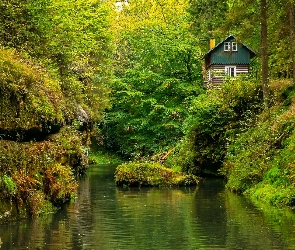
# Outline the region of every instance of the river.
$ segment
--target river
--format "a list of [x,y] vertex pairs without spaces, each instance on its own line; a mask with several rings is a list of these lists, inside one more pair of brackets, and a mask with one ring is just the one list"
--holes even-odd
[[114,166],[92,166],[88,169],[87,176],[81,180],[77,199],[54,214],[31,220],[27,220],[1,225],[0,232],[0,249],[53,249],[72,250],[84,249],[111,250],[115,249],[130,250],[154,249],[159,250],[171,249],[180,250],[200,249],[204,250],[219,249],[251,249],[255,250],[286,249],[295,249],[295,213],[289,209],[279,209],[267,206],[255,205],[245,198],[229,192],[224,189],[224,181],[220,179],[209,179],[201,182],[198,187],[182,188],[119,188],[114,185]]

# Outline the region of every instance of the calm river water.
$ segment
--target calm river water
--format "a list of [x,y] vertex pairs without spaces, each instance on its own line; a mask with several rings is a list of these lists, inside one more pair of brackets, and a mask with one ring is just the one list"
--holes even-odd
[[226,191],[222,179],[211,179],[204,181],[196,188],[135,188],[129,189],[117,188],[114,184],[114,166],[91,166],[86,177],[80,183],[79,196],[77,200],[55,214],[34,220],[23,221],[0,226],[0,249],[74,249],[87,249],[108,250],[119,249],[130,250],[153,249],[157,250],[172,249],[178,250],[203,249],[251,249],[255,250],[284,249],[295,249],[295,213],[287,209],[282,210],[255,205],[244,198]]

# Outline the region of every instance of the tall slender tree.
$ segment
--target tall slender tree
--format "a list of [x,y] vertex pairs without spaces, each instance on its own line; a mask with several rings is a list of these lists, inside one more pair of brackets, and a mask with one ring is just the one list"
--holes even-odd
[[268,53],[267,24],[267,2],[266,0],[262,0],[260,1],[261,25],[261,52],[262,72],[262,76],[263,94],[264,102],[267,108],[269,105],[269,97],[270,91],[269,92],[268,72]]
[[294,86],[295,84],[295,13],[294,8],[295,10],[294,2],[295,1],[291,0],[289,2],[289,13],[290,31],[290,35],[291,51],[292,63],[293,81]]

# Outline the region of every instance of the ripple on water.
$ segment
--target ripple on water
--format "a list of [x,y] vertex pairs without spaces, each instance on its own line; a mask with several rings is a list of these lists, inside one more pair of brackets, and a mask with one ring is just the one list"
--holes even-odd
[[96,249],[101,250],[124,249],[128,250],[137,249],[161,250],[170,249],[184,250],[197,249],[256,249],[295,249],[295,222],[294,214],[291,210],[278,211],[260,207],[251,203],[247,199],[224,190],[224,182],[219,179],[207,180],[201,183],[199,187],[183,188],[117,188],[114,184],[113,176],[114,168],[100,167],[96,166],[89,169],[87,176],[80,183],[79,198],[55,214],[32,221],[24,221],[5,225],[0,228],[1,249],[80,249]]

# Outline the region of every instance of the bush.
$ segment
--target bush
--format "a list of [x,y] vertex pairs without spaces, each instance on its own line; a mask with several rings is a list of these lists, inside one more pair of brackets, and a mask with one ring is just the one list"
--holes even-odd
[[22,143],[5,140],[0,140],[0,157],[1,161],[0,168],[0,193],[3,198],[14,201],[14,205],[18,208],[16,212],[13,216],[17,217],[21,214],[26,214],[35,216],[41,213],[54,210],[65,201],[74,197],[77,186],[74,176],[85,172],[87,165],[87,152],[82,142],[83,138],[78,132],[69,127],[65,127],[57,134],[49,136],[47,141],[39,142],[30,142]]
[[117,185],[138,186],[181,186],[194,185],[198,184],[198,178],[192,175],[184,175],[183,173],[175,171],[171,169],[163,167],[163,166],[157,163],[125,163],[127,164],[122,164],[117,167],[115,174],[115,181]]
[[208,90],[206,94],[201,95],[194,100],[190,109],[190,115],[185,121],[186,136],[182,142],[178,147],[178,153],[175,157],[175,165],[181,165],[183,170],[189,173],[198,174],[201,172],[217,172],[217,169],[221,166],[229,145],[235,139],[236,135],[250,127],[255,123],[256,118],[256,114],[260,113],[263,107],[261,95],[261,86],[258,82],[243,80],[237,80],[233,81],[229,81],[221,85],[221,89]]
[[17,192],[18,188],[13,179],[5,174],[0,179],[0,184],[3,194],[8,197],[10,196],[14,196]]
[[65,121],[63,112],[65,108],[65,101],[58,81],[49,77],[44,70],[34,65],[28,60],[21,57],[14,50],[0,49],[0,89],[1,101],[0,106],[1,110],[0,117],[0,134],[2,139],[16,139],[21,140],[29,134],[35,139],[37,134],[46,134],[52,132],[56,132]]
[[295,183],[295,158],[294,154],[295,148],[295,105],[293,101],[294,97],[293,90],[285,84],[285,90],[280,88],[280,92],[273,92],[278,97],[274,102],[275,106],[266,110],[259,115],[257,123],[246,131],[240,134],[234,142],[229,146],[221,172],[225,175],[228,181],[226,186],[233,191],[243,193],[255,199],[258,199],[277,206],[282,206],[287,205],[292,207],[295,203],[295,193],[294,189]]
[[201,90],[197,83],[187,81],[173,77],[167,77],[149,70],[139,69],[127,70],[125,76],[116,80],[113,85],[113,99],[112,108],[106,112],[102,130],[105,140],[105,146],[110,150],[119,154],[126,159],[137,160],[143,157],[149,157],[170,146],[176,144],[179,139],[183,137],[183,121],[187,116],[187,111],[190,104],[190,100],[201,92]]

